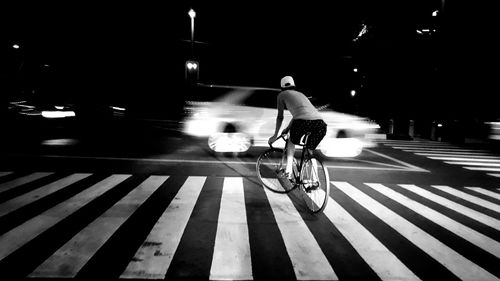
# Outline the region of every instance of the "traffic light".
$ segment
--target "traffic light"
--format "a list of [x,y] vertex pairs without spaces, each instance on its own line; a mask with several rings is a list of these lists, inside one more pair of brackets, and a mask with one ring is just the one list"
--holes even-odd
[[199,64],[197,61],[191,60],[187,60],[185,66],[185,75],[186,81],[191,82],[189,83],[194,83],[198,82],[199,76]]

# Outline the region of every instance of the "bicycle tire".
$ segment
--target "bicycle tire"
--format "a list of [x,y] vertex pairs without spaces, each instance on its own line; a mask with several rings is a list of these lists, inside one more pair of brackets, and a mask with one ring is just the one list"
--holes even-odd
[[[308,209],[313,213],[317,213],[323,211],[327,204],[329,196],[330,190],[329,174],[328,171],[321,160],[314,156],[311,156],[304,161],[301,171],[300,180],[300,189],[303,194],[303,199]],[[314,169],[314,160],[317,164],[316,169]]]
[[[282,162],[282,159],[284,151],[283,149],[275,148],[270,148],[259,155],[257,160],[256,167],[257,173],[259,180],[263,186],[274,192],[281,193],[287,193],[291,191],[294,187],[291,183],[288,185],[282,184],[278,178],[278,171],[285,168]],[[296,161],[294,160],[294,166]]]

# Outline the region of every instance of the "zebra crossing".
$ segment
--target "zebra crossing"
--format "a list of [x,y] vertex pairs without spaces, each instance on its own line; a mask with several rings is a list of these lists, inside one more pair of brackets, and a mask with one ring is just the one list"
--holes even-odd
[[450,144],[436,141],[418,140],[411,141],[399,140],[377,140],[378,143],[407,152],[413,153],[430,159],[442,161],[447,164],[453,165],[457,165],[469,170],[480,171],[487,172],[488,175],[495,177],[500,177],[500,156],[483,149],[477,149],[465,148]]
[[256,178],[133,174],[108,174],[0,171],[0,270],[2,277],[37,279],[42,278],[171,279],[250,280],[274,279],[313,280],[500,280],[500,189],[458,186],[331,181],[330,201],[322,214],[310,215],[301,203],[299,191],[287,195],[274,193],[260,186]]

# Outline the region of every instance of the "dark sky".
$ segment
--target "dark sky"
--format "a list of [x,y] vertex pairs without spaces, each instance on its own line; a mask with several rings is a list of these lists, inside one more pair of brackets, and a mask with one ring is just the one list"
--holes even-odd
[[[25,43],[26,48],[36,49],[44,59],[86,67],[92,62],[108,67],[117,66],[117,69],[129,69],[141,64],[145,67],[159,69],[169,68],[167,60],[189,56],[190,44],[184,40],[190,40],[190,20],[186,12],[192,7],[196,10],[195,29],[195,40],[203,42],[195,45],[195,55],[210,74],[222,82],[226,74],[235,75],[241,71],[241,77],[250,69],[275,75],[290,68],[299,68],[303,64],[311,64],[349,54],[350,41],[362,18],[362,11],[354,5],[334,6],[327,10],[319,5],[298,5],[285,2],[276,5],[274,1],[235,1],[223,3],[201,0],[202,4],[132,4],[128,3],[106,4],[53,4],[23,5],[3,10],[7,17],[3,26],[7,28],[11,38]],[[251,79],[240,77],[241,82],[252,83]],[[253,80],[265,78],[257,76]]]
[[[416,111],[434,102],[440,105],[452,105],[458,111],[471,104],[477,107],[491,104],[478,102],[490,99],[489,87],[494,75],[484,67],[496,57],[493,21],[488,8],[447,1],[437,23],[440,33],[432,40],[417,38],[415,29],[428,23],[433,10],[443,8],[444,0],[404,1],[356,1],[201,1],[197,3],[187,1],[137,2],[119,1],[102,3],[65,1],[34,4],[30,2],[2,7],[2,50],[6,51],[14,41],[23,46],[17,53],[36,70],[36,65],[49,64],[58,88],[104,97],[109,96],[135,97],[138,92],[154,94],[175,88],[183,82],[185,60],[191,57],[190,40],[190,20],[186,12],[191,8],[196,10],[195,29],[195,57],[200,63],[200,80],[209,83],[276,87],[282,75],[293,75],[301,88],[314,93],[321,93],[335,100],[349,99],[350,89],[363,83],[364,99],[367,104],[376,103],[385,110],[393,108],[390,103],[405,105],[410,100]],[[362,23],[367,23],[369,31],[364,38],[356,43],[352,41],[359,31]],[[360,69],[358,76],[352,74],[354,65]],[[12,59],[12,52],[5,55]]]

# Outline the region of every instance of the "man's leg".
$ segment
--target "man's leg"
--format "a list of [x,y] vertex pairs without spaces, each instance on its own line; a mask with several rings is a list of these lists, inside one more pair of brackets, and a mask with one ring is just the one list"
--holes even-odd
[[319,173],[318,164],[315,158],[311,159],[311,164],[312,162],[311,169],[311,180],[314,182],[318,182],[319,180],[319,176],[318,178]]
[[287,142],[286,148],[287,162],[286,169],[286,173],[288,173],[290,179],[291,178],[293,177],[293,162],[295,151],[295,146],[292,142],[290,138],[289,138]]

